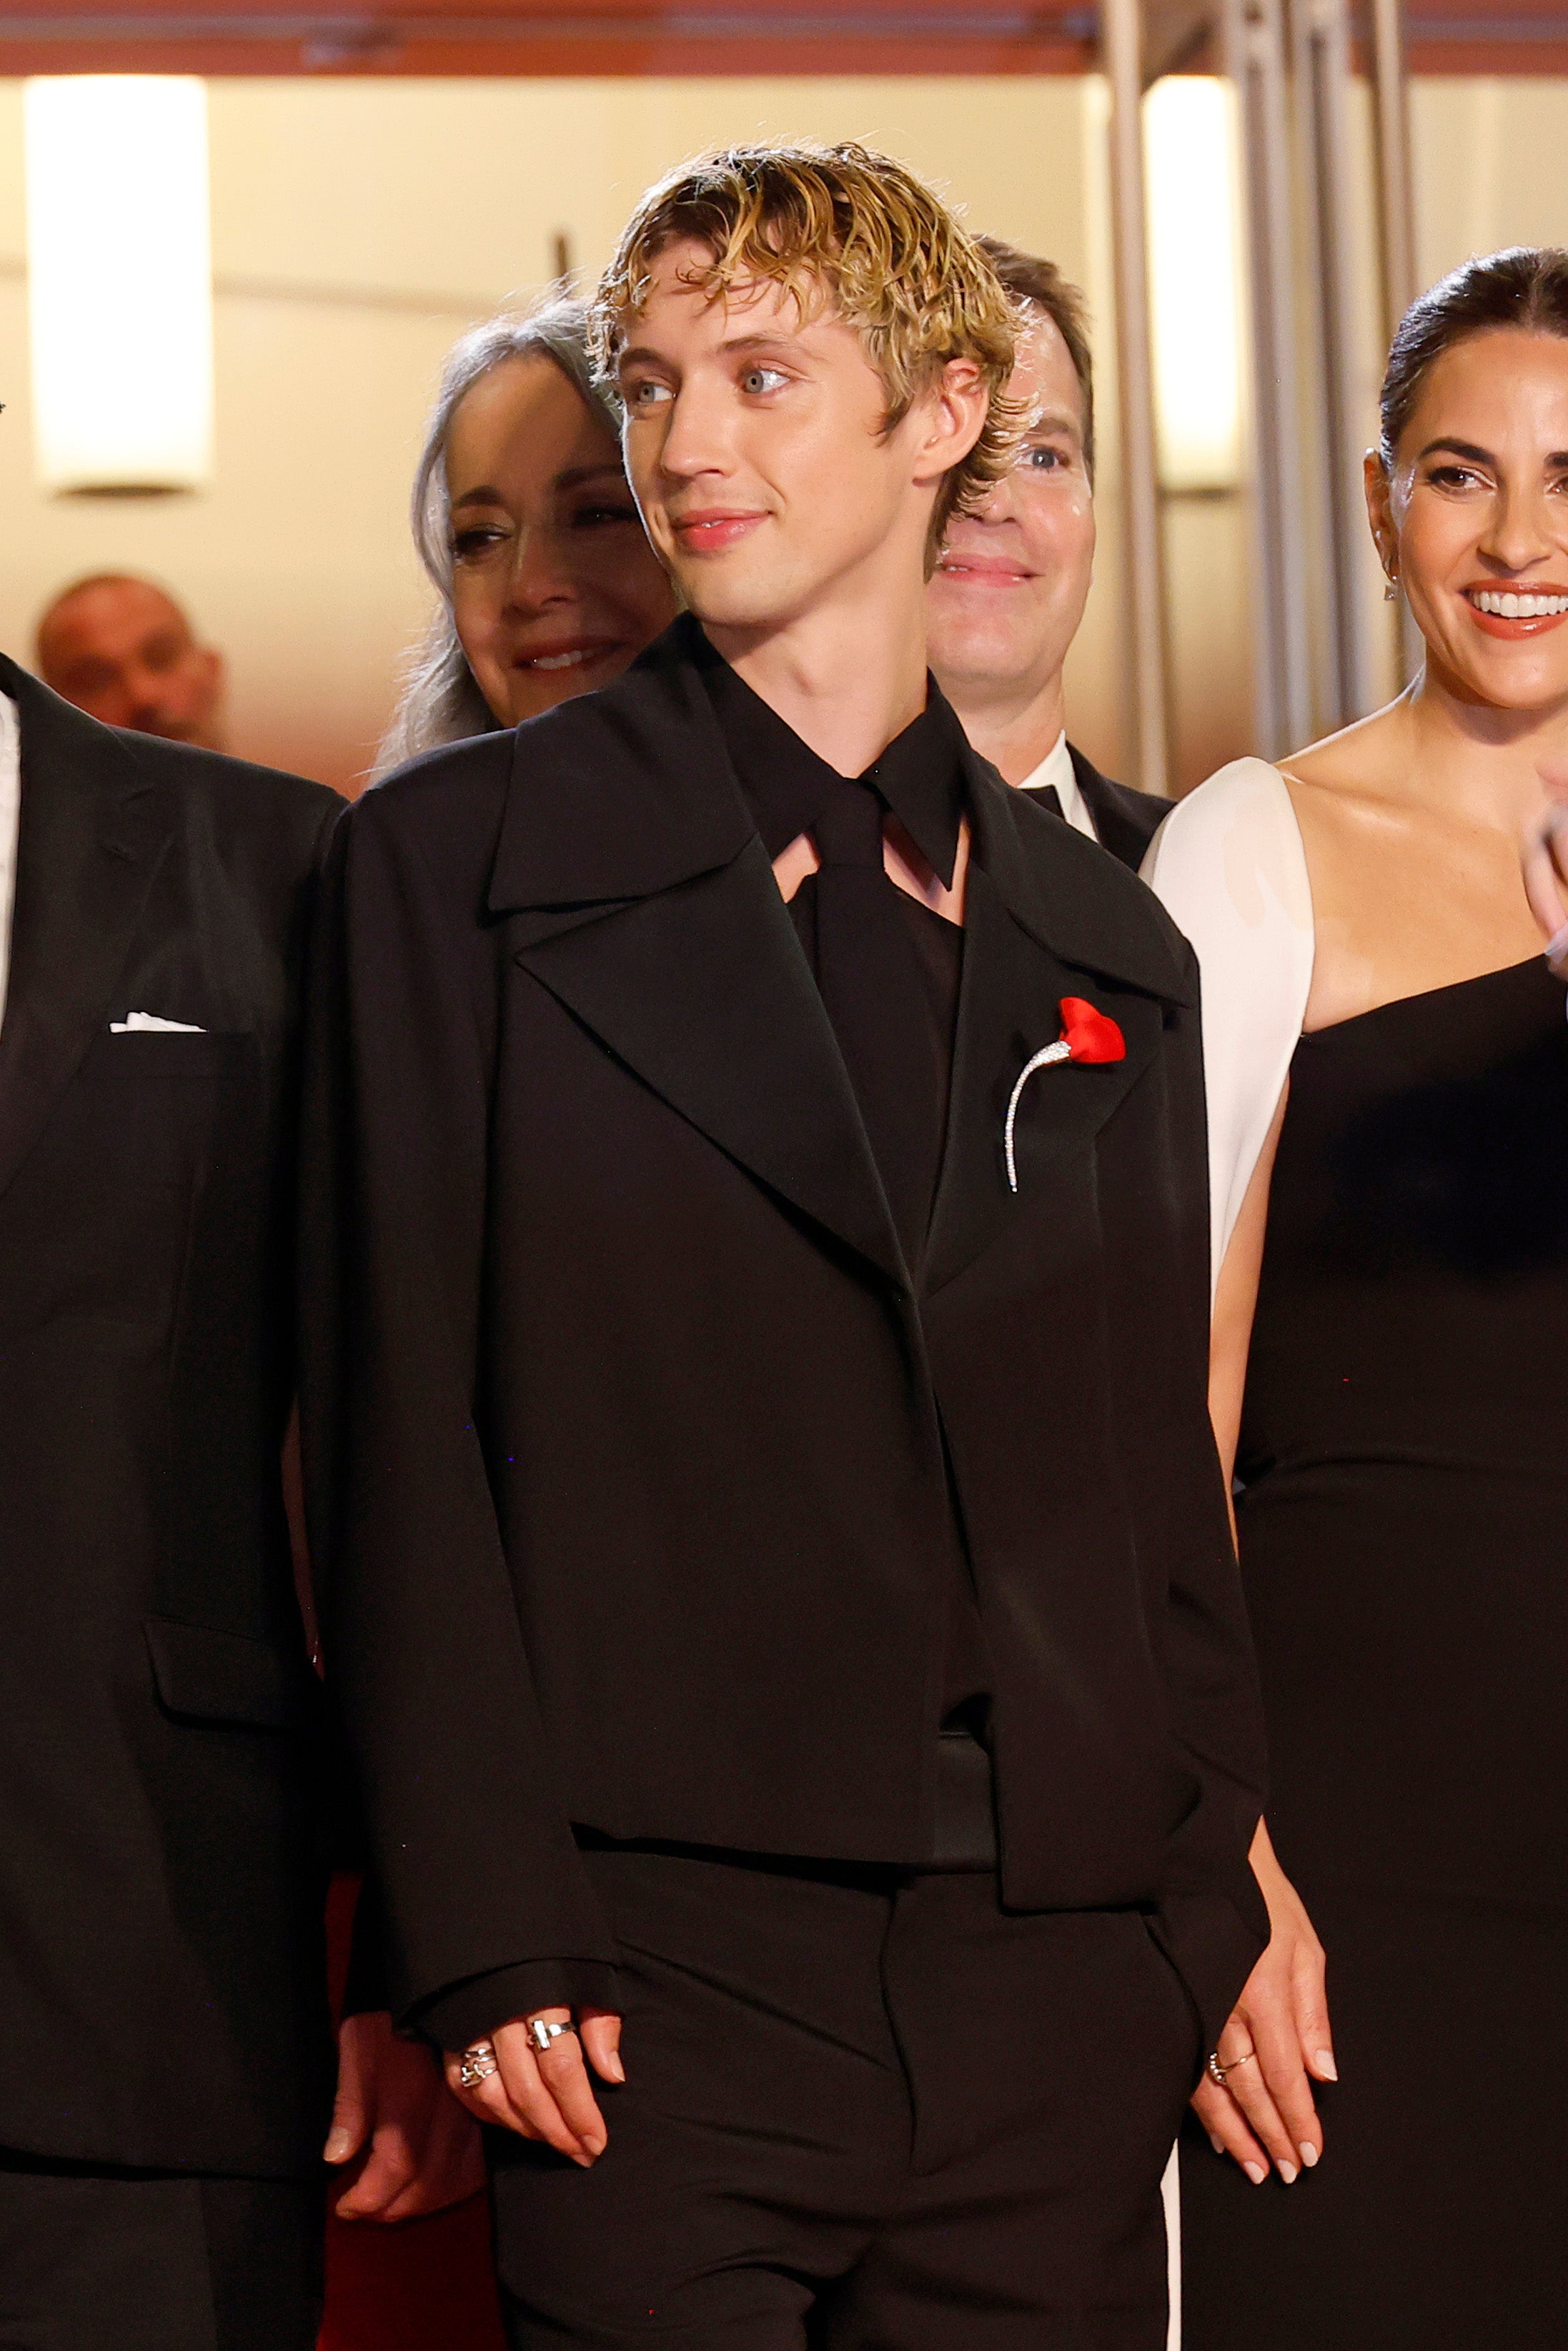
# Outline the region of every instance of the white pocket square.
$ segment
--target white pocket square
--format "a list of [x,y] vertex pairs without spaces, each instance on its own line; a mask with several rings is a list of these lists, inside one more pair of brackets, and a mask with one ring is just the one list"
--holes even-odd
[[160,1032],[206,1033],[198,1024],[186,1023],[140,1011],[131,1011],[123,1021],[114,1021],[110,1024],[110,1033],[118,1034],[152,1031]]

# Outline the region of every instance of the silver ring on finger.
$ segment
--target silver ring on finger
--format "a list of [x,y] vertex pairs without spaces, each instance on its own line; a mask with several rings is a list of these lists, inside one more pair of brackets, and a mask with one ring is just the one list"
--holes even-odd
[[565,2035],[575,2033],[575,2027],[571,2022],[547,2022],[540,2018],[530,2019],[526,2027],[528,2037],[537,2053],[541,2055],[548,2053],[558,2040]]
[[464,2089],[473,2090],[496,2074],[498,2069],[493,2045],[489,2041],[479,2041],[462,2051],[459,2067],[459,2084]]

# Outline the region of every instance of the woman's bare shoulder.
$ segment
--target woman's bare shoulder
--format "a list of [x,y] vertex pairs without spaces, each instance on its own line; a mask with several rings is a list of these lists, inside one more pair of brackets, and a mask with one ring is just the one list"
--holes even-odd
[[1322,810],[1332,801],[1348,810],[1357,802],[1369,806],[1387,799],[1409,768],[1408,714],[1404,696],[1279,761],[1279,771],[1300,813]]

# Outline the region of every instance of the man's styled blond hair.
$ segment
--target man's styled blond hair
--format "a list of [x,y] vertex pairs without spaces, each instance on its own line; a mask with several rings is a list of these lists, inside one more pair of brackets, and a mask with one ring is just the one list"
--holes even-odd
[[597,291],[591,318],[591,350],[602,376],[612,377],[631,321],[647,299],[655,262],[669,245],[692,239],[713,256],[687,280],[718,300],[738,281],[771,279],[791,290],[803,318],[829,308],[857,330],[888,396],[883,432],[892,432],[950,360],[972,360],[989,396],[987,421],[974,449],[947,474],[938,494],[931,539],[936,549],[954,514],[975,505],[1010,467],[1026,419],[1005,393],[1014,363],[1019,313],[981,248],[930,190],[901,164],[852,141],[822,146],[733,147],[684,163],[645,193],[628,224]]

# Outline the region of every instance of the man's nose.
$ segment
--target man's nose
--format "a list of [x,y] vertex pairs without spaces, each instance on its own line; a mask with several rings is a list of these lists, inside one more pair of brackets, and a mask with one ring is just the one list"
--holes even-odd
[[125,680],[126,694],[133,714],[131,723],[138,731],[152,731],[151,724],[162,716],[170,703],[170,684],[162,674],[155,670],[138,664],[127,673]]
[[725,403],[718,389],[688,382],[678,392],[670,405],[669,417],[659,457],[660,468],[666,475],[688,481],[704,474],[726,474],[729,469],[729,453],[725,421]]

